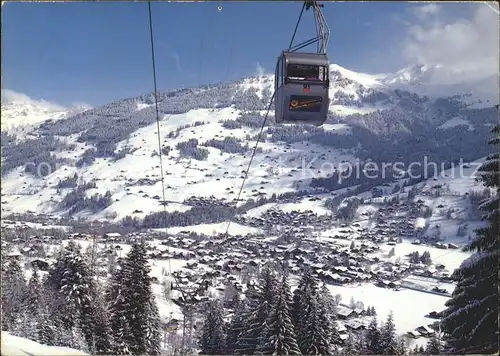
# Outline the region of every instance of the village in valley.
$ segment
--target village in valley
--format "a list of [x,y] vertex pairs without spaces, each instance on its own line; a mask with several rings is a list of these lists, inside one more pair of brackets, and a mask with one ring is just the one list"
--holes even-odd
[[[39,215],[11,216],[2,222],[2,247],[7,251],[6,258],[20,258],[29,276],[33,267],[42,272],[48,271],[60,246],[72,241],[79,243],[91,258],[97,278],[106,278],[134,242],[146,241],[151,265],[151,274],[166,338],[174,339],[185,323],[186,302],[195,306],[213,296],[222,296],[227,318],[231,317],[234,295],[243,294],[263,266],[267,265],[290,274],[292,289],[302,270],[308,269],[327,286],[337,303],[336,311],[341,339],[346,340],[349,332],[358,332],[367,328],[375,314],[382,320],[393,310],[397,331],[405,336],[408,344],[424,345],[434,332],[439,314],[454,288],[450,275],[467,255],[459,249],[469,239],[473,229],[464,217],[470,213],[469,192],[456,193],[444,185],[429,181],[416,187],[401,189],[396,193],[381,195],[375,191],[369,196],[356,197],[359,201],[351,219],[336,219],[333,214],[319,214],[303,202],[322,204],[330,198],[328,194],[307,195],[257,207],[237,215],[233,223],[234,232],[227,236],[221,230],[221,223],[209,234],[198,231],[210,231],[211,225],[187,227],[133,231],[112,223],[94,222],[86,227],[80,222]],[[410,319],[400,311],[418,305],[418,315]],[[214,199],[192,197],[191,204],[214,204]],[[195,315],[189,327],[200,328],[200,319]]]

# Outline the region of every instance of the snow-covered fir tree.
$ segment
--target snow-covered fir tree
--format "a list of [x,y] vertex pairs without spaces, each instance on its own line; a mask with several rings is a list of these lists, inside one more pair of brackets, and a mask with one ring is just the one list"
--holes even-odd
[[323,303],[329,315],[336,317],[337,313],[337,303],[335,299],[330,292],[326,284],[322,283],[320,290],[320,294],[322,298]]
[[111,334],[112,338],[112,354],[119,355],[123,355],[130,354],[128,339],[131,332],[128,322],[128,305],[129,301],[126,297],[127,287],[124,282],[123,273],[122,269],[118,267],[111,276],[108,288],[105,294],[110,321]]
[[258,288],[255,295],[251,296],[252,300],[250,305],[250,312],[243,317],[246,329],[244,333],[239,336],[237,352],[246,353],[265,352],[265,345],[267,341],[269,328],[267,321],[269,316],[277,294],[277,280],[275,275],[269,267],[265,267],[260,274],[259,279]]
[[336,354],[341,343],[340,335],[338,330],[337,317],[337,308],[335,300],[328,289],[323,282],[318,294],[318,299],[322,314],[324,314],[325,323],[327,330],[326,329],[328,340],[329,340],[330,354]]
[[38,326],[41,317],[40,312],[42,300],[42,288],[38,272],[36,268],[33,268],[31,277],[30,277],[19,317],[18,323],[12,332],[18,336],[28,338],[28,339],[37,341],[39,337],[38,332]]
[[275,302],[268,320],[269,329],[268,334],[268,339],[264,347],[264,349],[267,353],[275,355],[299,355],[300,351],[297,342],[293,323],[290,315],[290,311],[292,303],[292,297],[290,288],[287,277],[285,274],[279,286]]
[[28,285],[28,289],[29,293],[25,301],[25,306],[27,311],[32,315],[37,315],[39,311],[39,307],[42,301],[42,287],[38,271],[35,267],[32,270],[32,274],[29,280]]
[[347,339],[345,340],[344,345],[342,349],[342,354],[345,355],[356,355],[360,354],[358,349],[357,348],[357,344],[356,339],[352,332],[349,332],[348,335]]
[[2,257],[2,289],[1,294],[2,310],[2,330],[11,331],[17,329],[21,318],[22,317],[23,305],[27,296],[27,289],[25,277],[19,260],[17,257],[10,257],[6,263]]
[[160,353],[160,321],[157,307],[151,284],[150,269],[147,257],[147,251],[144,243],[135,243],[113,275],[107,295],[107,299],[109,303],[108,309],[110,313],[110,324],[113,331],[114,344],[113,348],[117,354],[143,354],[156,355]]
[[381,333],[377,322],[377,318],[373,316],[373,318],[368,326],[366,334],[365,342],[367,354],[377,355],[382,353],[381,344]]
[[362,331],[356,335],[355,341],[356,345],[355,348],[359,355],[365,355],[370,354],[367,352],[366,343],[366,331]]
[[107,312],[106,301],[104,297],[104,294],[97,290],[93,303],[87,310],[88,314],[87,319],[88,325],[93,325],[92,353],[97,355],[108,354],[112,351],[111,330],[109,319],[109,315]]
[[302,354],[310,354],[314,355],[321,354],[330,354],[329,344],[330,346],[329,333],[330,322],[322,303],[322,299],[320,295],[317,280],[312,276],[305,276],[304,281],[302,294],[300,298],[301,309],[300,316],[301,321],[298,326],[297,341]]
[[400,346],[395,331],[395,327],[392,310],[388,315],[386,321],[380,331],[380,343],[381,353],[388,355],[395,355],[399,354],[400,350]]
[[245,316],[248,315],[248,309],[247,300],[243,299],[237,306],[234,310],[234,313],[229,324],[227,328],[226,341],[226,350],[227,354],[235,354],[238,348],[238,344],[237,344],[240,334],[242,334],[246,331],[245,326]]
[[313,283],[313,278],[311,270],[308,268],[303,271],[303,272],[296,289],[294,290],[293,294],[292,311],[291,316],[292,314],[292,320],[294,324],[296,333],[298,338],[303,319],[301,317],[303,310],[302,308],[304,295],[304,291],[307,286]]
[[441,327],[446,336],[447,342],[451,352],[460,353],[494,353],[499,351],[498,311],[499,300],[498,289],[499,276],[498,271],[499,249],[500,214],[499,206],[500,186],[500,154],[498,150],[500,142],[500,126],[496,125],[493,131],[495,137],[489,142],[496,147],[495,153],[491,154],[479,169],[479,178],[485,186],[494,189],[495,194],[485,200],[480,207],[488,226],[476,230],[477,236],[466,246],[466,250],[475,251],[474,255],[464,261],[458,269],[454,271],[452,277],[457,283],[451,298],[446,303],[446,308],[442,314]]
[[61,320],[62,324],[70,332],[67,334],[69,339],[73,338],[75,334],[82,334],[84,341],[84,349],[94,353],[109,353],[109,349],[107,340],[108,336],[107,331],[100,328],[97,320],[101,318],[105,318],[104,311],[98,309],[96,284],[91,275],[92,271],[88,263],[88,259],[83,256],[79,245],[70,242],[58,255],[55,265],[49,273],[47,281],[47,287],[51,290],[58,301],[60,308],[56,313],[55,317]]
[[441,339],[438,333],[433,333],[433,334],[430,339],[427,343],[425,351],[426,354],[433,355],[440,355],[442,351],[441,340]]
[[223,354],[226,349],[225,341],[223,307],[222,303],[218,300],[211,300],[208,304],[202,328],[202,334],[199,341],[200,350],[200,354],[211,355]]

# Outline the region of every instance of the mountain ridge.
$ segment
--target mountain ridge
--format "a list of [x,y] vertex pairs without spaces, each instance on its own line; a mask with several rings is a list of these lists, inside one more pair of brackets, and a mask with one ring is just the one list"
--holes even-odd
[[[248,180],[249,188],[242,198],[247,199],[296,192],[311,188],[330,191],[349,187],[334,183],[336,171],[343,162],[367,161],[390,162],[401,160],[407,164],[425,157],[447,165],[459,160],[471,161],[486,156],[488,148],[484,139],[495,121],[496,113],[493,108],[470,108],[463,96],[432,98],[385,85],[382,79],[386,77],[355,73],[332,63],[331,68],[330,107],[329,118],[323,127],[275,125],[273,114],[269,117],[256,159],[256,176]],[[127,216],[138,210],[138,217],[156,211],[158,202],[151,209],[151,199],[162,196],[158,170],[158,137],[153,92],[141,96],[114,101],[100,107],[81,110],[74,114],[66,113],[27,127],[28,134],[2,129],[2,200],[5,211],[42,211],[99,218],[113,216],[112,211],[125,204],[136,208],[124,211]],[[263,75],[193,88],[175,89],[158,93],[162,152],[165,158],[165,173],[172,181],[166,186],[172,199],[169,208],[173,211],[186,211],[186,199],[214,194],[231,200],[240,181],[272,94],[273,75]],[[370,189],[383,181],[365,181],[348,183]],[[137,187],[133,198],[129,194],[132,186]],[[304,167],[303,161],[312,161],[311,167]],[[273,184],[273,190],[265,189],[265,184]],[[211,182],[218,178],[216,186]]]

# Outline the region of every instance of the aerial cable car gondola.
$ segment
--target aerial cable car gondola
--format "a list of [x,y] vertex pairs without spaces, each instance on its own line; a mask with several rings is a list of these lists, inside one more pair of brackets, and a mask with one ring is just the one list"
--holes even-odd
[[[276,123],[295,124],[312,124],[320,127],[327,119],[329,103],[329,61],[327,55],[327,49],[330,31],[322,12],[318,1],[305,1],[302,8],[289,48],[283,51],[278,58],[275,74],[275,117]],[[294,46],[293,41],[304,10],[308,10],[313,7],[317,36]],[[316,53],[296,51],[317,42],[317,49]]]

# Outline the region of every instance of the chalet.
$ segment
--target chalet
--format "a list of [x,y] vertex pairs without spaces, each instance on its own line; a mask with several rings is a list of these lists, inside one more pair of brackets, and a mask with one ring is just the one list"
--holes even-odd
[[43,259],[36,259],[31,261],[31,267],[42,271],[48,271],[50,267],[50,265],[48,261]]
[[426,317],[434,319],[440,319],[440,316],[438,312],[434,311],[430,312],[427,316],[426,314]]
[[108,232],[110,233],[105,233],[103,234],[103,238],[111,240],[116,240],[122,237],[123,236],[119,233],[115,232]]
[[364,310],[360,308],[355,308],[354,311],[357,316],[361,316],[365,315],[365,310]]
[[357,330],[356,331],[365,329],[366,328],[363,322],[359,320],[347,320],[349,321],[345,322],[345,326],[353,330]]
[[397,281],[391,281],[384,279],[380,279],[376,284],[377,286],[385,288],[390,288],[399,289],[400,285],[401,284]]
[[434,247],[442,249],[446,249],[448,248],[446,244],[439,242],[435,242],[433,245]]
[[355,311],[353,309],[341,307],[338,307],[337,314],[338,318],[344,320],[348,319],[352,317],[355,317],[356,315]]
[[422,335],[419,332],[415,331],[409,331],[408,333],[407,331],[407,336],[411,338],[416,339],[420,337]]
[[419,333],[420,335],[425,336],[431,336],[433,333],[434,335],[434,330],[433,330],[427,326],[423,325],[416,328],[415,331]]

